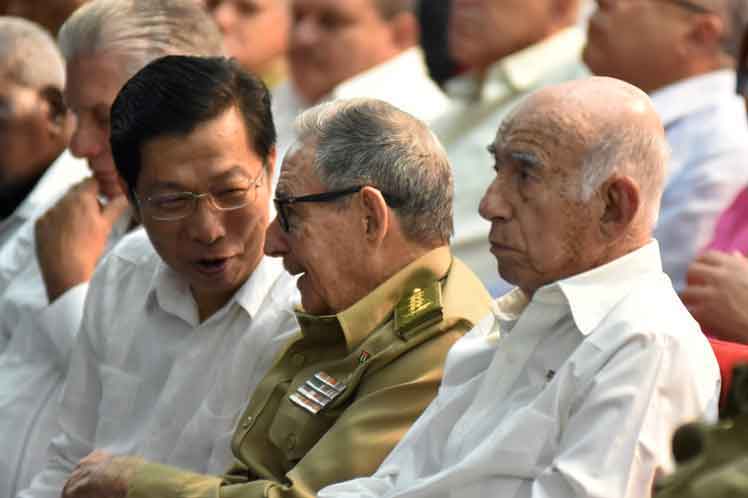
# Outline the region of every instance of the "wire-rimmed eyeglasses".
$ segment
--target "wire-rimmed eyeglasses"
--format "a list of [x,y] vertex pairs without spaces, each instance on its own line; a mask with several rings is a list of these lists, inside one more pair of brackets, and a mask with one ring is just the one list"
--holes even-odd
[[197,193],[189,191],[162,193],[149,196],[142,200],[133,192],[136,203],[143,209],[148,217],[158,221],[176,221],[189,217],[196,210],[199,199],[205,198],[214,209],[220,211],[229,211],[242,208],[255,200],[257,189],[261,186],[264,173],[263,167],[259,174],[245,186],[225,188],[214,192]]

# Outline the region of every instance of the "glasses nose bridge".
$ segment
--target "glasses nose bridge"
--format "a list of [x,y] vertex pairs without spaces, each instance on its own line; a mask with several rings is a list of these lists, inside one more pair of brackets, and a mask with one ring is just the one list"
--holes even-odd
[[198,209],[199,204],[201,199],[205,199],[207,203],[215,212],[220,212],[224,210],[217,204],[214,196],[210,192],[198,193],[193,192],[191,195],[193,200],[192,205],[191,215],[195,213]]

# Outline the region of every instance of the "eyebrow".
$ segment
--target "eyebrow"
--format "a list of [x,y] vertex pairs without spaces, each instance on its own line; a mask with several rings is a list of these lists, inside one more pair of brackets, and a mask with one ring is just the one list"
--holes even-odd
[[538,169],[542,167],[543,165],[542,161],[535,154],[531,152],[519,151],[514,151],[508,153],[509,158],[514,161],[520,164],[523,168]]

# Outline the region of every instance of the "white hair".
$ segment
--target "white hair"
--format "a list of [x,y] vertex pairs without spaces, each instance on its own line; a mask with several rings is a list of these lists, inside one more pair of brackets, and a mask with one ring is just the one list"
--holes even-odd
[[42,89],[46,87],[51,87],[62,91],[65,80],[65,70],[63,58],[54,40],[44,28],[30,21],[21,18],[6,16],[1,16],[0,21],[0,74],[10,79],[19,85],[34,89]]
[[127,75],[132,75],[149,62],[161,56],[172,54],[207,56],[223,55],[222,37],[213,20],[195,0],[95,0],[80,7],[61,27],[58,37],[61,50],[67,60],[106,51],[114,52],[127,59]]

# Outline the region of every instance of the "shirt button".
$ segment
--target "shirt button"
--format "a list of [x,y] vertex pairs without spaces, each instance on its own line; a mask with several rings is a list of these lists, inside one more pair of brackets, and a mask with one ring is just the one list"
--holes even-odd
[[249,428],[253,420],[253,418],[252,416],[248,416],[245,420],[243,424],[242,423],[242,428],[245,429]]
[[296,437],[294,433],[290,433],[292,434],[289,434],[286,440],[286,447],[288,451],[290,451],[294,449],[296,445]]
[[291,358],[291,362],[293,366],[298,368],[303,366],[305,362],[305,356],[302,354],[298,353],[294,353]]

